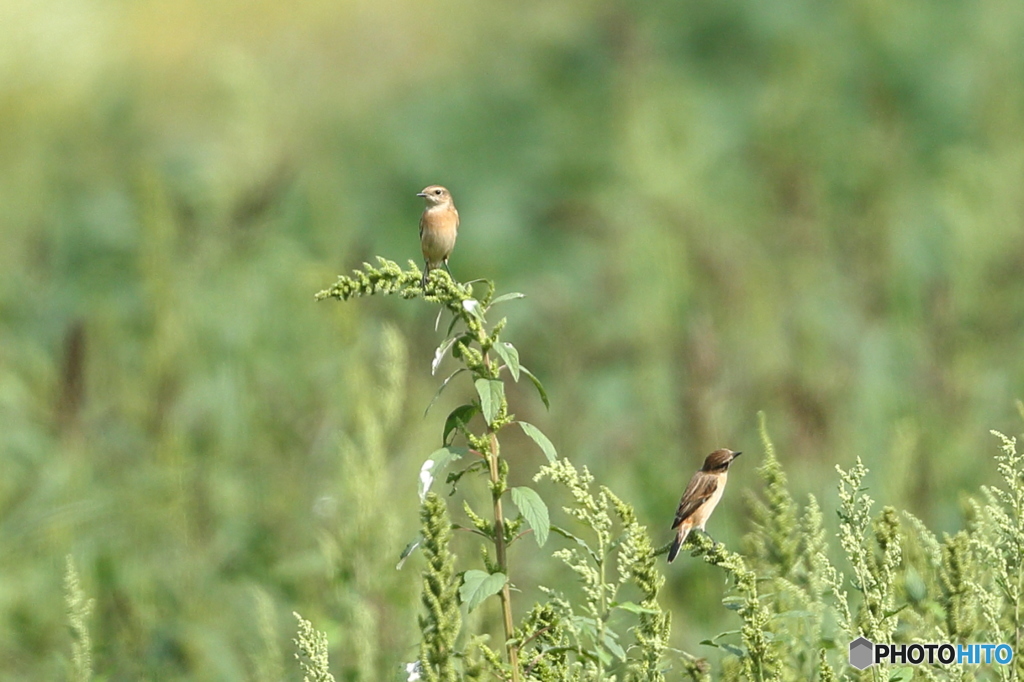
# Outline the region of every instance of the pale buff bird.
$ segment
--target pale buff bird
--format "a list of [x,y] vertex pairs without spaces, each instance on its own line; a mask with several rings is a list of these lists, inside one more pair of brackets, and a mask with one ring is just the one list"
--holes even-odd
[[430,271],[442,265],[451,274],[448,264],[448,259],[455,245],[459,223],[459,215],[449,191],[444,187],[432,184],[416,195],[425,198],[426,205],[419,222],[421,247],[425,263],[422,286],[426,286]]

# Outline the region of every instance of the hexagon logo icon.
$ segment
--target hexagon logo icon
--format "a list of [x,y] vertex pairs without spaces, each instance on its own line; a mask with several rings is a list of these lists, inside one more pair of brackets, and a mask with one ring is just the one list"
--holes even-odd
[[849,659],[850,665],[859,670],[863,670],[873,665],[873,650],[874,646],[872,642],[864,637],[860,637],[850,643],[849,648]]

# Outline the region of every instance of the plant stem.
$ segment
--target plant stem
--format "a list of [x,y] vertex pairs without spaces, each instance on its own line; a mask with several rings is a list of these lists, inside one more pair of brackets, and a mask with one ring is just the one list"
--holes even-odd
[[[506,581],[500,593],[503,615],[503,622],[508,660],[512,671],[512,682],[519,682],[518,646],[509,643],[513,637],[514,629],[511,607],[511,600],[504,525],[504,519],[501,499],[501,495],[496,492],[492,494],[494,514],[494,538],[498,568],[506,577]],[[499,445],[496,433],[491,429],[489,433],[490,445],[489,468],[491,481],[494,491],[499,491],[498,484],[500,480],[499,459]]]
[[[605,620],[607,616],[607,596],[605,563],[606,553],[606,549],[603,536],[599,533],[598,542],[599,543],[598,552],[599,562],[598,560],[600,585],[599,586],[600,592],[597,619],[598,640],[595,644],[595,650],[599,650],[605,646]],[[597,661],[598,671],[598,680],[604,680],[604,667],[603,660],[600,656]]]

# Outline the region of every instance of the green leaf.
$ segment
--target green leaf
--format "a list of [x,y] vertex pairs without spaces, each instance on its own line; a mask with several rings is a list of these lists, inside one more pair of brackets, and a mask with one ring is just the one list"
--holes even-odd
[[429,410],[439,397],[451,380],[461,372],[467,371],[467,368],[463,367],[456,370],[444,380],[437,390],[427,407],[424,413],[424,417],[428,414]]
[[459,316],[453,315],[452,319],[448,326],[445,337],[450,336],[460,318]]
[[595,563],[600,563],[600,559],[594,550],[593,551],[586,541],[570,532],[560,527],[553,525],[549,528],[556,533],[566,538],[574,541],[585,550],[587,551]]
[[739,611],[744,605],[746,601],[745,597],[733,596],[722,598],[722,603],[724,607],[730,610]]
[[538,493],[529,487],[522,486],[511,488],[511,499],[534,532],[538,546],[542,547],[547,541],[550,529],[550,524],[548,507]]
[[504,294],[497,297],[491,301],[490,306],[507,301],[512,300],[525,298],[525,294],[517,292],[510,293]]
[[493,424],[501,409],[502,402],[504,397],[504,385],[502,381],[495,379],[478,378],[474,383],[480,399],[481,410],[486,421],[489,425]]
[[419,478],[419,496],[421,503],[425,498],[426,494],[429,490],[431,486],[436,474],[451,462],[460,458],[469,452],[467,448],[463,447],[445,447],[437,450],[425,461],[421,468]]
[[577,630],[582,634],[589,636],[593,638],[596,637],[597,631],[596,622],[594,619],[582,616],[574,616],[571,620],[575,625]]
[[735,629],[733,630],[725,631],[718,634],[713,639],[717,640],[724,637],[733,636],[737,636],[742,635],[742,629]]
[[435,474],[451,463],[470,453],[467,447],[458,447],[448,446],[438,449],[433,452],[428,459],[434,462],[431,468],[431,472]]
[[462,301],[462,307],[480,322],[483,323],[484,319],[482,314],[480,302],[475,299],[472,298]]
[[550,403],[546,392],[543,386],[537,377],[525,367],[521,366],[520,367],[521,372],[527,375],[527,376],[534,385],[538,392],[542,401],[549,410],[550,408]]
[[637,615],[644,614],[658,614],[659,610],[643,607],[633,602],[628,602],[614,603],[611,604],[611,608],[618,608]]
[[604,630],[604,645],[617,657],[621,660],[626,660],[626,653],[620,644],[616,640],[616,634],[610,630]]
[[433,359],[431,367],[431,373],[433,376],[444,357],[454,344],[458,337],[451,337],[442,342],[435,351],[434,359]]
[[721,648],[734,655],[740,658],[744,658],[747,654],[746,649],[742,647],[737,646],[730,644],[725,643],[721,644]]
[[422,544],[423,539],[422,534],[418,534],[416,538],[407,544],[401,554],[398,562],[396,566],[396,570],[400,570],[409,556]]
[[542,450],[550,463],[554,463],[557,458],[557,453],[551,441],[536,427],[529,423],[520,421],[519,423],[525,434],[531,438]]
[[511,372],[514,381],[518,382],[520,375],[519,355],[517,350],[511,343],[499,341],[492,347],[502,359]]
[[488,597],[498,593],[504,585],[507,579],[505,575],[501,573],[489,574],[483,571],[473,569],[465,572],[463,576],[463,583],[459,590],[461,602],[467,605],[467,609],[471,611]]
[[461,425],[464,428],[469,421],[478,411],[478,407],[473,404],[467,404],[455,408],[448,416],[445,422],[442,442],[449,446],[449,435]]

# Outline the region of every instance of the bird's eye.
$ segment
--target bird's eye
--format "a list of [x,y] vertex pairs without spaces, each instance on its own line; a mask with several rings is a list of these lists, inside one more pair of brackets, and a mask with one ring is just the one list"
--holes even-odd
[[440,189],[436,189],[435,192],[436,195],[440,195],[442,194],[442,190]]

